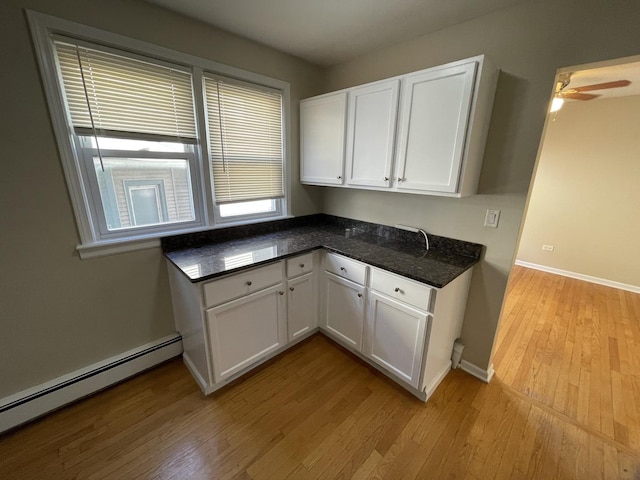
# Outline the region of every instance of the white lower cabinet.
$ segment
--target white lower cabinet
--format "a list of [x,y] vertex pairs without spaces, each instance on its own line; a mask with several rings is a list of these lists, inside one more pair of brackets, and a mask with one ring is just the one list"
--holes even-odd
[[323,320],[321,326],[327,334],[388,375],[423,400],[427,400],[449,371],[454,341],[459,337],[465,310],[471,270],[467,271],[443,288],[434,288],[399,275],[332,253],[327,253],[324,264],[323,289],[320,294],[323,299]]
[[365,290],[364,286],[329,272],[324,272],[325,286],[324,290],[325,302],[325,313],[323,326],[335,338],[349,348],[359,352],[362,350],[363,327],[364,323]]
[[288,280],[287,303],[288,337],[289,341],[293,341],[317,327],[317,309],[315,285],[313,273],[309,273],[302,276]]
[[187,367],[205,394],[212,393],[234,379],[313,333],[317,328],[318,309],[315,265],[316,251],[211,280],[192,283],[172,262],[167,262],[176,327],[182,336],[183,346],[183,358]]
[[[169,261],[168,266],[176,327],[182,336],[185,363],[205,394],[215,391],[252,368],[316,331],[318,324],[326,334],[395,380],[425,402],[450,370],[453,344],[460,333],[472,270],[465,272],[443,288],[434,288],[426,285],[335,253],[320,253],[316,251],[213,280],[193,283]],[[317,282],[317,255],[323,255],[321,280]]]
[[425,312],[373,291],[369,292],[365,347],[363,353],[385,369],[411,385],[415,388],[419,388],[422,361],[425,344],[425,338],[430,326],[431,316]]
[[280,284],[207,310],[206,313],[208,336],[211,348],[214,382],[219,383],[284,346],[287,342],[287,322],[285,310],[284,284]]

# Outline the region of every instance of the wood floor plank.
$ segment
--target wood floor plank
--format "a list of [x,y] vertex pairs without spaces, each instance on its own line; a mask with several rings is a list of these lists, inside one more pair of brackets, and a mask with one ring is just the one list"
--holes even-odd
[[515,266],[509,286],[494,358],[495,379],[487,385],[459,370],[451,371],[427,403],[418,401],[399,386],[323,336],[318,334],[208,397],[203,397],[179,358],[0,437],[0,479],[5,480],[174,479],[295,480],[318,479],[542,479],[640,479],[640,295]]
[[364,480],[372,478],[373,471],[381,460],[383,456],[375,449],[374,449],[360,467],[354,473],[351,480]]
[[[526,433],[528,421],[531,409],[531,404],[524,402],[518,402],[514,407],[514,414],[509,432],[503,437],[506,445],[502,450],[501,455],[496,472],[495,478],[507,480],[513,478],[514,472],[517,468],[516,462],[519,457],[519,450],[523,444],[526,445],[527,439]],[[528,469],[524,467],[520,469],[524,472]]]

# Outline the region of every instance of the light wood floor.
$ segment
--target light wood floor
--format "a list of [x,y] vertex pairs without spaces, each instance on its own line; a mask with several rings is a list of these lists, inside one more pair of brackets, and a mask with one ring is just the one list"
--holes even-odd
[[636,452],[640,451],[640,295],[517,266],[512,274],[494,361],[499,379],[509,386],[565,416],[582,426]]
[[512,278],[495,357],[496,376],[488,386],[459,370],[451,372],[426,405],[322,336],[315,336],[241,380],[209,397],[203,397],[180,360],[175,360],[6,435],[0,438],[0,479],[223,479],[475,479],[640,479],[640,296],[517,267]]

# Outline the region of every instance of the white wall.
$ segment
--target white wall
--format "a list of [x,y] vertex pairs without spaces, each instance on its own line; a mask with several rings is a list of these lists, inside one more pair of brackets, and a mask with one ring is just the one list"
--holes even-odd
[[[580,102],[567,102],[547,127],[517,255],[518,260],[578,274],[640,287],[640,258],[636,246],[640,237],[640,95]],[[553,245],[554,251],[542,251],[542,244]]]
[[[2,140],[2,173],[0,177],[0,353],[0,398],[7,396],[163,337],[175,331],[166,268],[159,248],[82,261],[74,250],[79,240],[23,9],[28,8],[287,81],[291,83],[292,119],[292,177],[298,178],[298,123],[296,106],[299,99],[318,93],[322,70],[300,60],[166,11],[145,2],[118,0],[7,0],[0,2],[0,133]],[[292,212],[298,215],[318,212],[318,194],[294,182],[292,186]]]
[[[529,2],[363,56],[329,70],[328,91],[376,80],[484,53],[501,69],[478,195],[461,199],[454,199],[329,188],[323,189],[325,212],[390,225],[401,223],[419,226],[432,233],[480,243],[486,246],[483,260],[474,270],[462,337],[465,344],[464,359],[483,369],[489,366],[503,298],[517,240],[526,197],[556,70],[561,67],[633,55],[639,52],[637,26],[640,22],[640,2],[625,1],[573,0],[563,2],[539,1]],[[502,209],[499,229],[482,227],[486,208]]]

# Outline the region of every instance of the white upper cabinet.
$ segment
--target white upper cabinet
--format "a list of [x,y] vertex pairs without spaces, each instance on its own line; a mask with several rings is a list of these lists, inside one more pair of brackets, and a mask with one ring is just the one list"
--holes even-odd
[[301,182],[305,183],[325,185],[342,185],[343,181],[347,96],[346,92],[338,92],[300,101],[300,137],[301,159]]
[[[475,57],[310,99],[301,102],[302,183],[457,197],[475,194],[480,174],[499,70],[490,65],[484,55]],[[349,106],[342,111],[347,120],[346,129],[336,105],[333,118],[316,131],[314,124],[324,124],[315,117],[330,117],[315,110],[328,101],[338,102],[335,96],[347,101]],[[343,164],[339,163],[336,151],[344,147]],[[341,180],[343,168],[346,181]],[[333,136],[326,133],[334,128]]]
[[397,190],[409,190],[456,193],[462,164],[477,62],[473,62],[462,65],[407,76],[403,85],[402,115],[398,141]]
[[391,173],[393,157],[400,80],[392,80],[355,88],[349,91],[347,133],[346,168],[346,181],[347,185],[364,186],[389,187],[391,183]]

